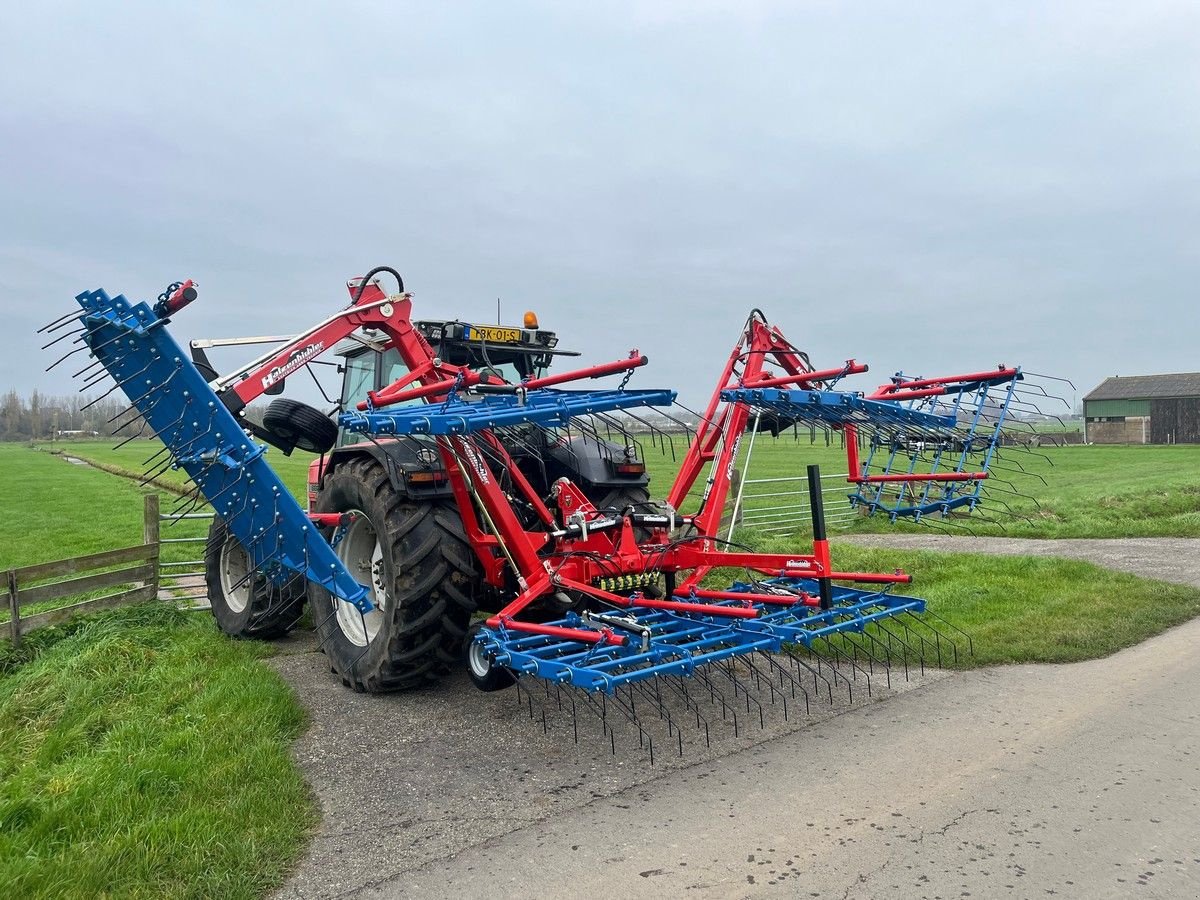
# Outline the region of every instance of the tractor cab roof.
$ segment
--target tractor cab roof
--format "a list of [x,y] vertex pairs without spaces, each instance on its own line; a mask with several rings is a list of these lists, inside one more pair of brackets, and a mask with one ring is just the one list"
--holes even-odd
[[[486,365],[491,362],[496,364],[536,357],[535,367],[548,367],[551,356],[579,356],[579,352],[556,349],[559,337],[553,332],[539,329],[489,325],[478,325],[457,320],[445,321],[413,321],[413,325],[425,338],[440,358],[458,365]],[[363,334],[369,344],[356,340],[345,340],[335,347],[334,354],[345,357],[355,356],[372,348],[370,343],[381,346],[387,337],[381,333],[366,329]]]

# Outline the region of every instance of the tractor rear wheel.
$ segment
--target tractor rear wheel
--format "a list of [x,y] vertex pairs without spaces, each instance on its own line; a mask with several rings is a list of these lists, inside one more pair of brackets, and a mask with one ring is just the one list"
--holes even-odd
[[205,577],[211,609],[219,629],[231,637],[249,639],[272,639],[284,636],[301,617],[306,599],[306,581],[298,575],[284,586],[277,585],[261,574],[252,571],[249,555],[221,518],[215,516],[207,539],[205,557]]
[[[647,486],[635,485],[615,487],[605,492],[603,488],[594,488],[587,491],[588,496],[598,511],[620,516],[631,506],[635,512],[648,513],[657,511],[650,506],[650,494]],[[650,534],[649,528],[639,527],[634,530],[636,538],[640,541],[646,540]]]
[[462,648],[481,582],[478,561],[467,541],[456,506],[445,499],[415,500],[396,491],[383,467],[372,458],[353,459],[327,476],[316,506],[318,512],[350,513],[353,517],[333,549],[354,577],[369,588],[373,610],[364,614],[312,582],[308,592],[321,643],[334,669],[346,685],[358,691],[381,692],[419,687],[437,680],[461,659]]

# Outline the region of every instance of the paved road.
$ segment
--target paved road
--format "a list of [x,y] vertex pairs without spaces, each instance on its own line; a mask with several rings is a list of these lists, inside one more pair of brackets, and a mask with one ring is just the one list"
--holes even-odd
[[[279,662],[313,710],[314,725],[296,749],[322,801],[326,819],[307,860],[280,896],[455,897],[759,896],[868,897],[1198,897],[1200,888],[1200,628],[1198,620],[1106,660],[1067,666],[1015,666],[917,680],[884,703],[835,704],[801,725],[797,715],[693,749],[682,762],[661,752],[654,767],[628,743],[616,758],[585,740],[578,749],[560,728],[544,735],[511,700],[498,703],[458,682],[441,691],[389,699],[350,695],[322,673],[318,654],[302,651]],[[1099,542],[1111,565],[1133,571],[1177,560],[1177,579],[1200,586],[1200,542]],[[991,543],[971,550],[1041,549]],[[1052,549],[1071,556],[1076,542],[1053,542]]]

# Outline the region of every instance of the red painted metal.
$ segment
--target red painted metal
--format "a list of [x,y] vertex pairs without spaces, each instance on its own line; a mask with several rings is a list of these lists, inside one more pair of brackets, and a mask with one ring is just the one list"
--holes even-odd
[[572,371],[557,373],[523,382],[523,387],[529,390],[548,387],[573,381],[587,379],[593,379],[630,370],[644,366],[648,363],[648,357],[638,354],[635,349],[629,358]]
[[591,644],[603,644],[624,645],[627,641],[626,637],[606,628],[597,631],[569,628],[517,620],[507,616],[499,615],[488,619],[486,624],[492,628],[502,627],[515,631],[532,634],[542,635]]
[[740,600],[771,605],[793,606],[798,604],[806,606],[817,606],[820,602],[819,598],[804,592],[789,594],[768,594],[753,592],[744,592],[703,589],[692,589],[687,591],[677,590],[673,596],[680,597],[698,597],[706,599],[721,599]]

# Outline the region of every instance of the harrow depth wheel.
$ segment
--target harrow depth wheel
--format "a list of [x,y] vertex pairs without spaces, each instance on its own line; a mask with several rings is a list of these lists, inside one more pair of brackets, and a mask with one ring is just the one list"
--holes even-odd
[[333,667],[346,685],[360,691],[383,692],[418,687],[437,680],[458,662],[481,580],[477,561],[465,537],[456,507],[448,500],[416,500],[396,491],[381,464],[365,457],[349,462],[329,475],[316,504],[319,512],[354,513],[354,517],[334,551],[358,581],[368,587],[374,609],[365,614],[311,582],[308,590],[319,637]]
[[231,637],[249,639],[270,639],[284,636],[300,618],[306,598],[305,581],[298,576],[283,586],[276,585],[259,573],[252,572],[249,557],[237,538],[229,532],[223,520],[215,517],[207,540],[205,558],[205,577],[211,610],[220,630]]
[[472,682],[480,691],[493,692],[512,686],[516,680],[512,672],[503,666],[497,665],[484,649],[483,645],[474,640],[483,625],[475,622],[468,631],[465,643],[465,653],[468,671]]

